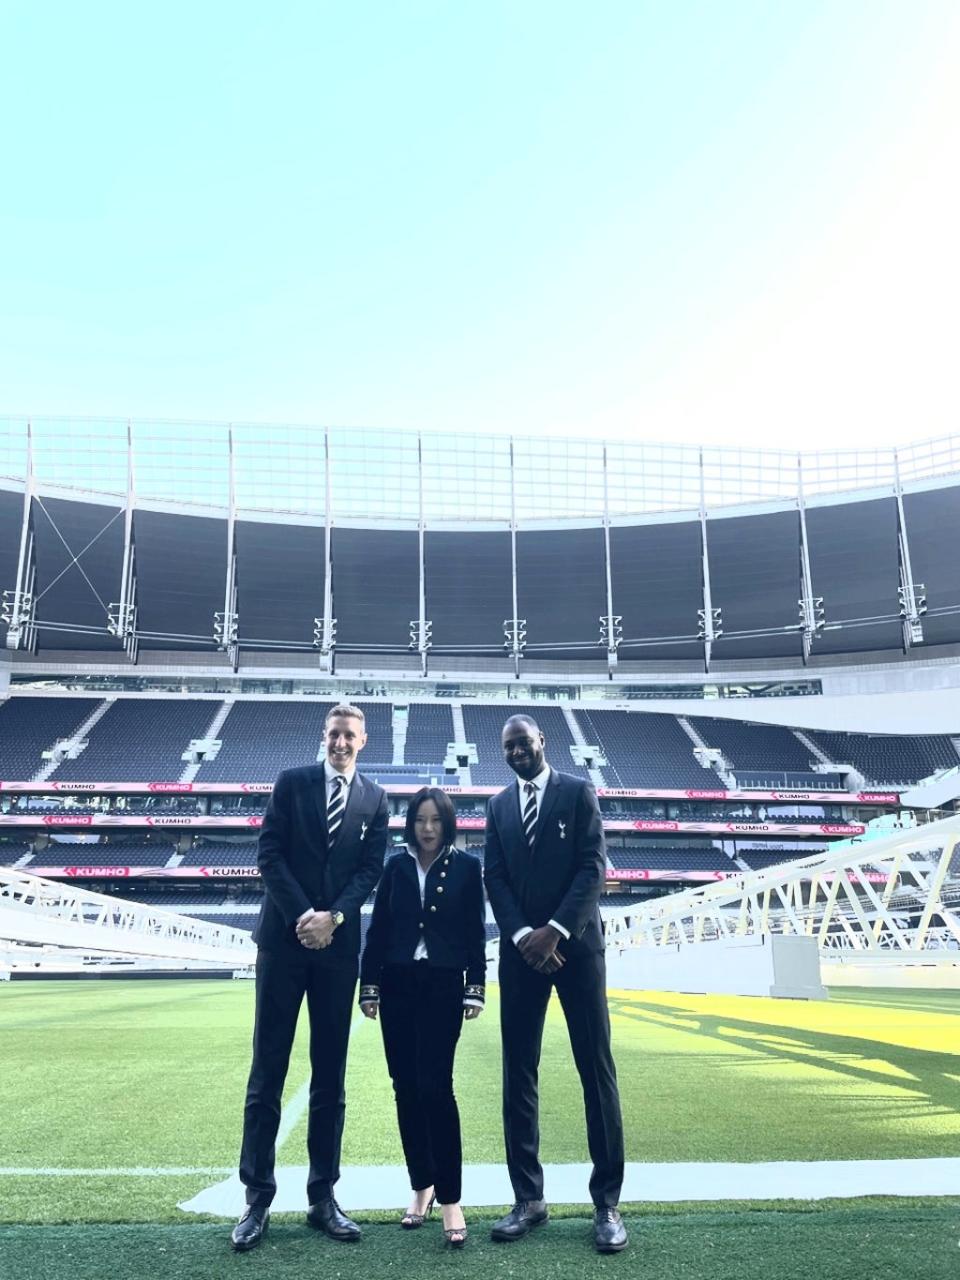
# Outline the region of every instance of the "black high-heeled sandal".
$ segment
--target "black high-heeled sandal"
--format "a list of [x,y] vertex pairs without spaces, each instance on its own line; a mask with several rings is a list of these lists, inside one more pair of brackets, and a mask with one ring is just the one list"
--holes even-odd
[[401,1227],[408,1230],[417,1229],[423,1226],[426,1219],[431,1216],[434,1207],[436,1202],[436,1196],[432,1195],[430,1200],[423,1214],[407,1211],[401,1216],[400,1223]]
[[463,1227],[451,1228],[444,1228],[445,1246],[452,1248],[464,1248],[468,1235],[468,1230],[465,1224]]
[[461,1226],[448,1228],[443,1226],[444,1242],[446,1247],[455,1248],[461,1248],[465,1245],[468,1234],[466,1223]]

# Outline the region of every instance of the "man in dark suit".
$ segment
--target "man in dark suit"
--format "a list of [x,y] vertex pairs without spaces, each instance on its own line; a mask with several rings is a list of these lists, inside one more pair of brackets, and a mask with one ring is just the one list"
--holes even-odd
[[338,1241],[359,1240],[360,1228],[340,1211],[332,1192],[337,1181],[344,1114],[344,1074],[358,965],[361,907],[381,876],[387,836],[388,808],[385,791],[356,772],[356,756],[366,743],[363,711],[350,705],[338,705],[328,713],[325,724],[325,763],[282,771],[275,784],[262,825],[258,849],[258,863],[266,894],[253,936],[258,946],[253,1057],[246,1097],[239,1177],[246,1188],[247,1209],[231,1234],[234,1249],[245,1252],[261,1242],[275,1190],[275,1143],[281,1115],[281,1097],[302,1000],[306,994],[309,1015],[311,1072],[308,1119],[308,1223]]
[[623,1175],[624,1153],[620,1103],[611,1049],[603,940],[598,903],[605,880],[606,859],[602,824],[594,790],[589,783],[551,769],[544,759],[545,738],[532,718],[520,715],[509,718],[502,731],[503,754],[518,780],[489,801],[486,826],[485,877],[488,896],[501,933],[499,970],[503,1056],[503,1112],[507,1162],[516,1201],[513,1210],[492,1227],[493,1240],[516,1240],[548,1219],[539,1154],[538,1071],[545,1015],[553,986],[557,988],[583,1090],[589,1151],[594,1165],[589,1188],[595,1206],[594,1239],[599,1252],[618,1252],[627,1246],[627,1233],[617,1208]]

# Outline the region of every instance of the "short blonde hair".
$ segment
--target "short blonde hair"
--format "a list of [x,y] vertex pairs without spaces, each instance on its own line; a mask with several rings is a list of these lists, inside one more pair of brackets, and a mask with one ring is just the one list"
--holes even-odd
[[337,717],[348,718],[357,718],[365,727],[365,716],[363,710],[356,706],[348,703],[341,703],[332,707],[327,713],[325,719],[325,729],[331,719]]

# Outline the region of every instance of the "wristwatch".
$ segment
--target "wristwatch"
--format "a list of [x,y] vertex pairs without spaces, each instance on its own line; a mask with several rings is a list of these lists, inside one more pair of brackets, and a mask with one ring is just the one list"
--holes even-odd
[[339,910],[332,912],[332,917],[335,928],[343,924],[345,918],[343,912]]

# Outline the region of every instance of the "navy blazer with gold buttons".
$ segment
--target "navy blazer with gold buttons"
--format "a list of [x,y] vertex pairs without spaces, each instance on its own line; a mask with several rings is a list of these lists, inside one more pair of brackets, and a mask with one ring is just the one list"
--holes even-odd
[[411,964],[421,937],[425,940],[429,965],[465,971],[469,997],[482,1002],[486,968],[485,911],[481,864],[474,855],[448,847],[427,870],[423,905],[421,901],[416,859],[405,849],[387,860],[375,900],[360,967],[360,1000],[376,999],[383,969],[389,965]]

